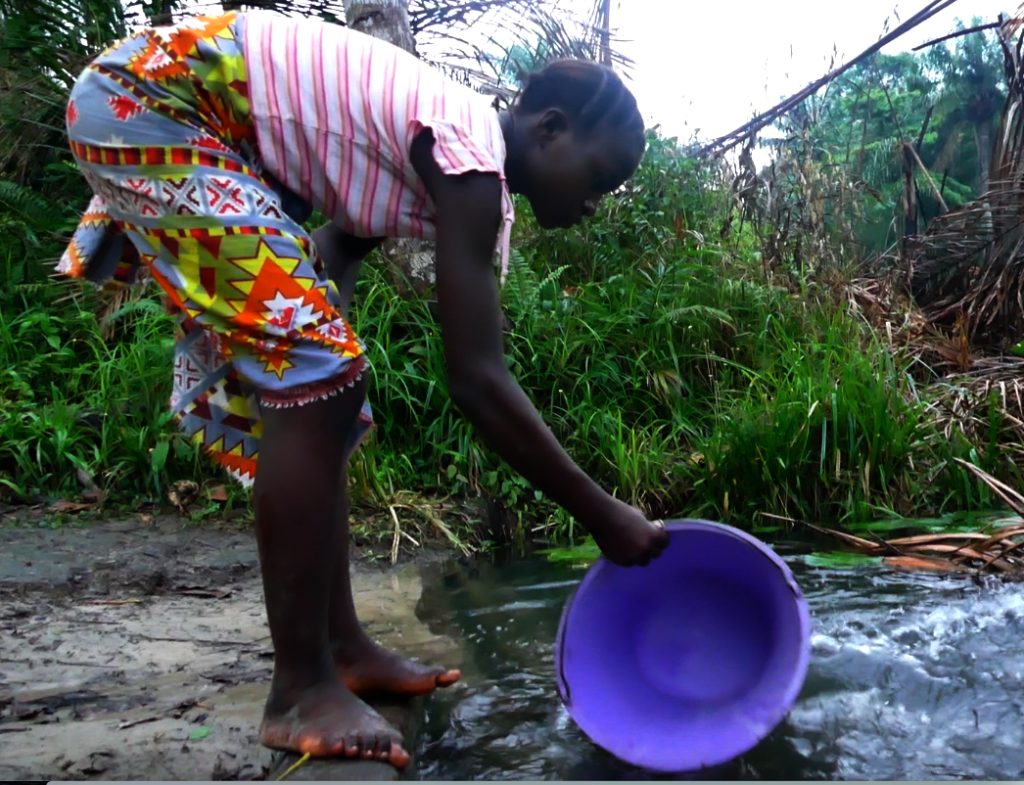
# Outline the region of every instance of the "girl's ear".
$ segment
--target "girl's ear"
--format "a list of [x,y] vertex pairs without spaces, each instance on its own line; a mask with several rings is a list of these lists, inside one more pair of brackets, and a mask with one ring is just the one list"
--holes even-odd
[[560,109],[556,108],[552,108],[544,111],[541,115],[537,125],[540,140],[542,144],[552,141],[560,134],[565,133],[569,130],[569,120],[566,114]]

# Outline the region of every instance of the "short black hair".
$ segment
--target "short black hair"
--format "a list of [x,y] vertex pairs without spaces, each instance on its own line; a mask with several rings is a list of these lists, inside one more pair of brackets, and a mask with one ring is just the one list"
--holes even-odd
[[529,74],[515,104],[517,110],[525,113],[540,112],[550,108],[558,108],[566,113],[579,132],[586,134],[600,127],[624,136],[624,141],[641,156],[646,144],[645,125],[634,96],[621,79],[612,69],[591,60],[577,59],[555,60],[539,71]]

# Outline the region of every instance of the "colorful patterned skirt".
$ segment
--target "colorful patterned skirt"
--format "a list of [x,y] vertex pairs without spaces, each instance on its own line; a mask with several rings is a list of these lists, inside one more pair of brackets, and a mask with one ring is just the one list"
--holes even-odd
[[[261,429],[260,406],[287,407],[335,395],[354,385],[367,368],[364,346],[341,316],[340,298],[307,232],[287,212],[279,186],[259,171],[255,131],[249,116],[246,69],[238,29],[244,19],[232,14],[191,19],[176,26],[142,30],[107,49],[82,73],[72,91],[66,113],[71,151],[95,194],[57,269],[106,287],[158,283],[181,326],[175,350],[171,408],[182,429],[235,478],[249,486],[255,478]],[[354,451],[373,423],[366,403],[348,448]]]

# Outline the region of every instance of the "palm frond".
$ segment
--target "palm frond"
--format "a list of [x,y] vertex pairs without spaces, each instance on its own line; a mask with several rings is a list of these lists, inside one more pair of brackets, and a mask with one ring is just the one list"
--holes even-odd
[[978,198],[934,220],[925,233],[912,242],[914,272],[918,287],[917,298],[931,322],[941,323],[960,318],[965,319],[968,334],[972,340],[1003,346],[1008,342],[1018,343],[1024,330],[1024,79],[1024,34],[1011,41],[1006,31],[1018,29],[1022,20],[1016,19],[1003,27],[1000,39],[1004,53],[1008,94],[996,131],[989,164],[990,178],[984,193]]

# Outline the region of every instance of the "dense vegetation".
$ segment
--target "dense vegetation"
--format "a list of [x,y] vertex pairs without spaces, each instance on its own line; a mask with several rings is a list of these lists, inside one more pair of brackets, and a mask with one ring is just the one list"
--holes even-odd
[[[950,396],[966,389],[874,317],[855,295],[899,233],[900,166],[896,143],[923,133],[919,156],[942,181],[946,202],[956,205],[978,194],[986,176],[984,162],[1005,96],[996,39],[975,34],[917,55],[880,56],[857,68],[780,125],[772,167],[759,172],[696,159],[685,146],[651,131],[649,151],[637,175],[604,205],[599,217],[573,232],[546,234],[535,228],[527,204],[519,204],[512,269],[504,294],[510,367],[571,455],[605,486],[655,515],[702,514],[749,528],[777,519],[840,520],[978,509],[994,503],[988,492],[952,462],[961,458],[1010,483],[1021,480],[1007,445],[1021,437],[996,389],[972,397],[968,421],[944,415]],[[86,473],[106,492],[106,504],[162,503],[174,481],[226,482],[172,426],[167,410],[174,323],[163,313],[158,293],[106,295],[49,276],[63,238],[87,200],[86,187],[61,145],[62,97],[74,68],[46,48],[47,35],[8,14],[0,95],[0,424],[0,492],[10,500],[79,496]],[[371,257],[358,288],[354,326],[367,341],[376,376],[372,397],[379,428],[354,459],[352,475],[356,502],[380,510],[399,502],[425,508],[431,499],[485,495],[511,511],[521,533],[536,525],[552,541],[572,534],[572,524],[483,446],[448,398],[439,329],[427,300],[398,297],[378,257]],[[921,197],[925,221],[935,205]]]

